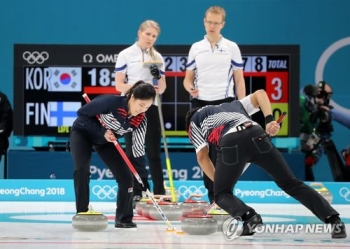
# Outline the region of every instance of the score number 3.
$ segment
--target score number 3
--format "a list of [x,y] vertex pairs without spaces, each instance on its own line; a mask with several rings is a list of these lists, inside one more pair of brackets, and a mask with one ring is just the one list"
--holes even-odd
[[284,103],[288,103],[289,99],[288,88],[289,90],[288,72],[268,72],[266,75],[266,90],[268,94],[271,101],[273,102]]
[[276,101],[281,100],[282,96],[283,96],[282,87],[282,80],[279,78],[276,77],[271,80],[272,90],[270,95],[272,99],[272,100]]

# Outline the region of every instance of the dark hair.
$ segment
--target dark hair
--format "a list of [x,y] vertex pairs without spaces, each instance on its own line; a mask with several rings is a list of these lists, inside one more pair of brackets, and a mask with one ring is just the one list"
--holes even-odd
[[188,132],[190,124],[191,119],[193,115],[197,112],[198,109],[200,109],[199,106],[198,108],[194,108],[187,112],[185,119],[185,123],[186,131]]
[[307,96],[312,97],[316,97],[317,95],[317,90],[316,86],[309,84],[307,85],[303,88],[303,91]]
[[155,100],[156,92],[153,85],[143,82],[145,81],[139,80],[141,81],[137,81],[126,93],[125,95],[129,101],[130,97],[131,99],[131,95],[135,95],[134,96],[135,99],[146,100],[152,99],[153,101]]

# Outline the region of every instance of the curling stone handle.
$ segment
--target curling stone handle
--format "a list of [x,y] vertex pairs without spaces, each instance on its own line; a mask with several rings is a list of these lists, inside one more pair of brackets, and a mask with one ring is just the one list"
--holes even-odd
[[197,208],[193,208],[192,207],[191,212],[201,212],[205,215],[208,213],[206,208],[204,207],[195,207]]
[[162,195],[159,200],[159,202],[163,202],[165,200],[170,200],[171,201],[172,200],[172,196],[168,195]]
[[154,195],[153,194],[154,198],[159,199],[164,195]]
[[213,209],[217,209],[215,208],[219,207],[214,201],[211,205],[210,203],[210,206],[205,209],[203,209],[203,213],[206,214],[207,214]]
[[204,196],[200,194],[199,194],[191,194],[189,198],[187,199],[200,198]]
[[310,186],[313,187],[322,187],[320,188],[325,187],[322,183],[318,182],[314,182],[310,183]]

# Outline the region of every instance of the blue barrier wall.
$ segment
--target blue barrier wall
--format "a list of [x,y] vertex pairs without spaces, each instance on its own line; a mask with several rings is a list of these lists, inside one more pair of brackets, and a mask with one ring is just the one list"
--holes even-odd
[[[42,152],[34,151],[10,150],[8,153],[8,170],[7,179],[49,179],[51,174],[55,174],[56,179],[72,179],[73,171],[73,162],[69,152]],[[172,174],[174,180],[202,180],[202,172],[197,163],[195,152],[170,152],[169,156],[171,160]],[[95,152],[92,156],[90,171],[91,171],[91,179],[113,179],[111,172],[107,169]],[[284,157],[294,173],[299,179],[304,179],[304,171],[302,170],[303,160],[303,155],[299,153],[283,153],[283,157]],[[272,179],[261,169],[255,165],[251,165],[242,176],[241,180],[253,180],[268,181]],[[168,179],[167,169],[163,169],[165,179]],[[164,152],[161,159],[165,160]]]
[[[74,195],[73,180],[0,180],[0,201],[75,201]],[[295,199],[291,197],[284,192],[273,182],[256,181],[252,182],[248,181],[239,181],[234,190],[235,195],[247,203],[298,203]],[[323,194],[328,201],[334,204],[350,204],[350,183],[317,183],[317,186],[312,186],[314,189]],[[117,192],[118,188],[114,180],[90,180],[90,201],[114,202],[117,197]],[[182,202],[193,194],[203,195],[202,199],[208,201],[207,197],[207,193],[201,181],[174,181],[174,185],[178,196],[178,201]]]
[[[323,79],[332,84],[333,90],[333,100],[349,114],[350,100],[349,91],[344,91],[349,82],[346,76],[350,62],[350,30],[348,25],[350,21],[350,1],[338,0],[234,0],[218,0],[214,2],[209,0],[155,0],[151,2],[140,0],[128,1],[130,0],[105,0],[101,1],[87,0],[77,0],[73,1],[65,0],[57,1],[37,0],[33,1],[21,0],[1,0],[0,5],[0,28],[1,32],[0,47],[0,52],[2,56],[2,64],[0,71],[2,78],[0,89],[8,95],[11,102],[13,101],[13,43],[46,44],[130,44],[134,42],[139,24],[146,19],[153,19],[160,23],[163,32],[156,43],[165,45],[176,44],[191,44],[204,36],[203,15],[206,9],[213,4],[223,6],[227,12],[226,24],[222,34],[227,38],[235,41],[239,44],[300,44],[301,48],[300,86]],[[349,130],[340,125],[335,124],[334,140],[339,150],[350,144]],[[315,169],[316,180],[327,181],[332,181],[327,161],[324,156],[319,164]]]

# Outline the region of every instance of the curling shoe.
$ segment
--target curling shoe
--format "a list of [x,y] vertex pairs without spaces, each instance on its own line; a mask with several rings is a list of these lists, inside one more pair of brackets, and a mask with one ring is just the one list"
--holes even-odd
[[137,225],[136,224],[132,222],[128,223],[124,223],[117,221],[115,223],[115,227],[116,229],[125,228],[137,228]]
[[263,222],[261,216],[258,214],[256,214],[254,215],[243,223],[242,232],[240,236],[250,236],[254,235],[254,231],[253,230],[257,227],[262,226]]
[[345,238],[347,237],[345,224],[342,221],[338,220],[332,224],[332,238],[336,239],[341,238]]

